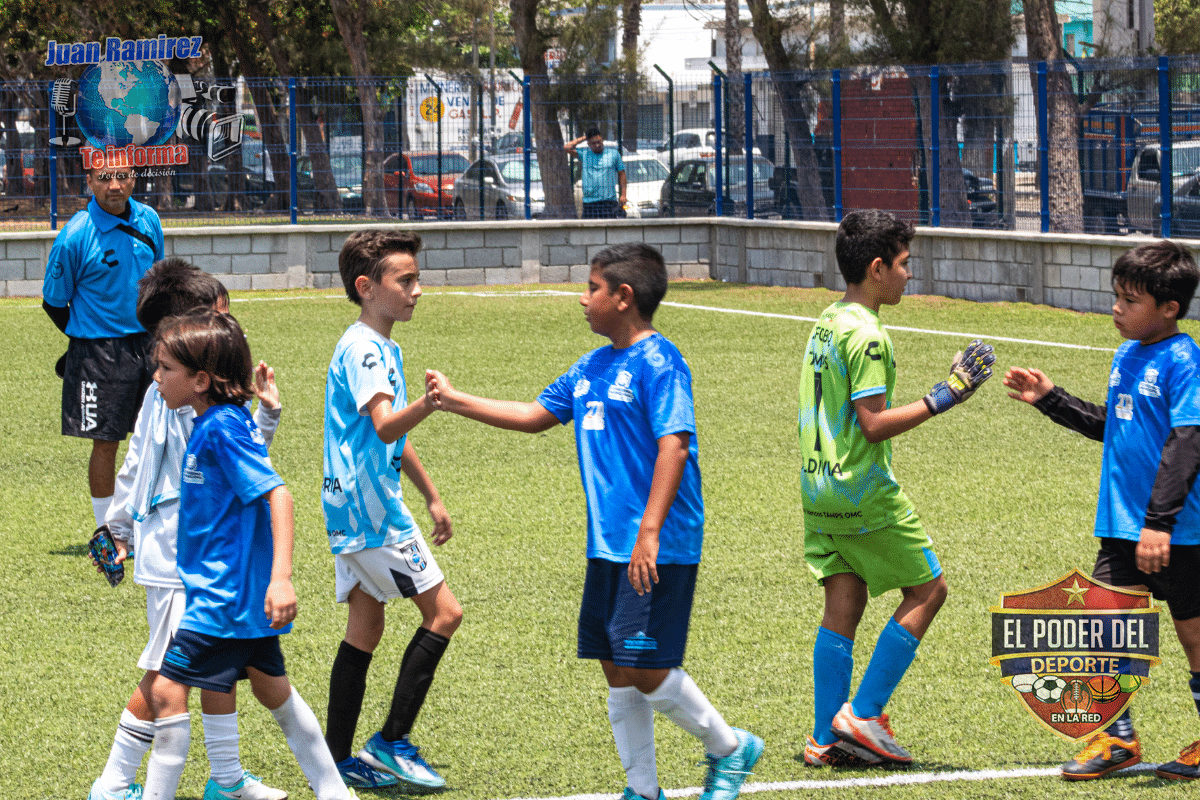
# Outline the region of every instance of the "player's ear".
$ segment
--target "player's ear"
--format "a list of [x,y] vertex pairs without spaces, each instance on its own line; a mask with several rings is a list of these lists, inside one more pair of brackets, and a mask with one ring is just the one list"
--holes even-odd
[[876,257],[868,266],[866,272],[867,277],[872,278],[877,281],[881,281],[883,276],[883,271],[887,266],[881,257]]
[[622,312],[627,308],[632,307],[636,305],[634,291],[629,284],[622,284],[617,288],[618,300],[618,307]]
[[354,284],[355,288],[360,298],[366,297],[370,297],[370,289],[372,285],[371,279],[364,275],[360,275],[355,279]]
[[202,370],[196,372],[192,378],[193,382],[193,388],[196,393],[202,395],[207,394],[212,382],[210,374]]
[[1180,304],[1174,300],[1169,300],[1162,304],[1161,309],[1164,314],[1165,315],[1178,320]]

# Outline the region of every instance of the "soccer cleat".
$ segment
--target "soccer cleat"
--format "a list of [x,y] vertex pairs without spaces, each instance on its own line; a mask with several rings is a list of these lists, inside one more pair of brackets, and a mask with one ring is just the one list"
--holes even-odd
[[210,777],[206,785],[203,800],[286,800],[288,793],[284,790],[274,788],[264,785],[259,778],[248,771],[243,770],[242,778],[237,783],[230,787],[223,787]]
[[445,779],[441,776],[420,756],[418,748],[410,743],[408,736],[394,742],[384,740],[380,732],[376,732],[358,754],[358,758],[370,766],[393,775],[411,786],[423,789],[438,789],[445,786]]
[[845,702],[833,719],[832,730],[839,738],[869,751],[882,759],[895,764],[908,765],[912,763],[912,755],[897,743],[890,727],[888,715],[882,713],[877,717],[859,718],[853,714],[851,703]]
[[[630,788],[626,787],[623,794],[623,800],[647,800],[649,799],[640,795]],[[660,787],[657,800],[666,800],[663,792]]]
[[734,728],[733,731],[738,741],[738,745],[732,753],[723,757],[717,757],[710,754],[706,755],[707,771],[700,800],[734,800],[738,795],[743,783],[761,756],[764,746],[762,739],[746,731]]
[[1063,779],[1076,781],[1096,779],[1116,770],[1135,765],[1141,761],[1140,745],[1136,737],[1131,741],[1125,741],[1113,736],[1105,731],[1101,731],[1094,734],[1086,743],[1084,748],[1073,760],[1066,763],[1060,768]]
[[804,762],[811,766],[824,766],[854,768],[863,768],[881,764],[884,760],[872,752],[850,742],[839,740],[829,745],[819,745],[813,737],[808,736],[804,753]]
[[1174,780],[1195,780],[1200,777],[1200,739],[1182,750],[1178,759],[1159,765],[1154,773],[1159,777]]
[[141,800],[143,789],[142,785],[137,783],[133,783],[123,792],[116,794],[105,791],[99,784],[99,777],[93,784],[89,792],[88,800]]
[[336,764],[344,783],[349,787],[368,788],[380,788],[393,786],[399,783],[399,779],[392,775],[374,768],[357,757],[351,756]]

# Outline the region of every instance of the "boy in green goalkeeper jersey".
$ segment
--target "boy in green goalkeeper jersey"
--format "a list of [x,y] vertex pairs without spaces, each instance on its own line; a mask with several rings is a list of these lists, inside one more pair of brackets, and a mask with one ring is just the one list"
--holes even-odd
[[[814,327],[807,346],[801,373],[799,424],[802,500],[805,519],[805,559],[825,594],[824,614],[814,649],[814,730],[805,748],[805,762],[812,765],[861,766],[885,763],[910,764],[912,756],[895,741],[883,708],[914,658],[918,645],[948,593],[941,568],[913,506],[895,480],[891,467],[891,438],[966,400],[991,373],[992,347],[976,340],[954,358],[949,379],[936,384],[925,398],[893,409],[891,402],[896,370],[892,343],[878,316],[880,306],[899,303],[911,274],[908,267],[913,227],[884,212],[867,210],[848,213],[837,231],[836,258],[847,287],[844,297],[826,309]],[[902,601],[880,636],[853,702],[848,702],[855,632],[869,598],[894,589],[902,591]]]

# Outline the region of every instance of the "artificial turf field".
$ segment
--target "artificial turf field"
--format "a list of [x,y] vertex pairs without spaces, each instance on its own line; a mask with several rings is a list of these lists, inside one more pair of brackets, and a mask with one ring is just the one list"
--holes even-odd
[[[1038,726],[990,664],[990,614],[1002,593],[1040,586],[1075,568],[1089,571],[1096,551],[1091,532],[1101,446],[1048,422],[1034,409],[1008,399],[998,377],[1010,365],[1036,366],[1077,395],[1102,403],[1117,334],[1108,317],[1022,304],[982,304],[913,295],[882,311],[897,350],[896,404],[917,399],[946,374],[953,353],[978,334],[997,347],[997,375],[966,404],[894,440],[894,468],[935,543],[950,589],[950,596],[888,708],[898,739],[917,759],[910,771],[837,771],[804,767],[800,756],[811,725],[811,648],[821,614],[821,593],[804,567],[795,434],[800,357],[814,318],[838,295],[832,292],[706,283],[672,283],[655,327],[677,343],[692,368],[707,518],[706,539],[685,667],[730,723],[762,735],[766,750],[746,789],[778,796],[935,798],[1185,797],[1197,787],[1159,780],[1148,772],[1071,785],[1047,774],[1077,749]],[[455,535],[436,555],[465,612],[412,736],[448,783],[446,797],[464,800],[618,794],[625,784],[607,724],[606,693],[598,665],[575,659],[575,623],[584,570],[585,511],[569,427],[530,437],[438,413],[410,436],[453,518]],[[120,711],[140,676],[135,662],[145,642],[144,592],[129,580],[111,590],[88,562],[85,544],[93,526],[85,479],[88,444],[59,435],[60,382],[51,369],[66,343],[32,299],[0,300],[0,520],[3,614],[0,619],[0,794],[16,798],[83,798],[105,763]],[[232,309],[247,331],[253,353],[275,366],[285,409],[271,458],[296,498],[295,584],[301,607],[294,631],[281,641],[292,682],[324,721],[329,668],[344,630],[345,609],[333,603],[333,574],[319,504],[324,377],[334,344],[357,311],[339,292],[237,293]],[[528,401],[586,351],[602,344],[582,317],[577,286],[427,288],[412,322],[395,326],[414,400],[425,368],[440,368],[458,388],[477,394]],[[1200,730],[1186,684],[1188,670],[1164,610],[1161,622],[1162,659],[1133,707],[1147,762],[1171,760]],[[240,705],[243,764],[296,798],[313,797],[271,716],[243,689]],[[396,602],[374,661],[356,747],[380,727],[401,656],[419,618],[411,604]],[[703,776],[699,744],[660,717],[657,729],[659,780],[670,797],[697,793]],[[193,743],[178,797],[200,798],[209,773],[194,695]],[[872,600],[859,631],[855,682],[899,593]],[[360,798],[399,796],[397,790],[359,791]],[[422,525],[429,519],[418,501],[413,510]]]

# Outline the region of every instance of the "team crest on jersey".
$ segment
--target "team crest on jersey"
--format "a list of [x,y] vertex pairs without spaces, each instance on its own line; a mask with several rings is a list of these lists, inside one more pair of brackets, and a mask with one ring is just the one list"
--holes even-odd
[[1153,368],[1148,368],[1143,376],[1143,380],[1139,382],[1138,389],[1139,393],[1144,396],[1156,398],[1161,396],[1161,390],[1157,383],[1157,379],[1159,374],[1157,370]]
[[590,381],[582,378],[576,382],[573,392],[573,396],[577,398],[586,395],[590,389]]
[[1115,367],[1111,370],[1109,381],[1108,383],[1109,387],[1115,387],[1119,385],[1120,381],[1120,373],[1119,368]]
[[1066,740],[1080,740],[1107,726],[1129,706],[1136,691],[1148,680],[1149,667],[1159,665],[1158,608],[1151,605],[1149,593],[1117,588],[1095,581],[1076,569],[1054,582],[1034,589],[1002,594],[1000,606],[992,607],[992,664],[1000,666],[1002,681],[1012,687],[1026,709],[1044,727]]
[[194,454],[189,454],[186,459],[185,466],[182,473],[183,481],[192,484],[204,484],[205,480],[203,474],[198,468],[197,460]]
[[628,402],[633,400],[634,394],[630,387],[633,377],[629,371],[625,370],[621,370],[618,374],[615,383],[608,388],[608,398],[615,401]]
[[427,566],[427,561],[420,549],[415,541],[411,541],[400,548],[401,553],[413,571],[418,572],[425,570]]

